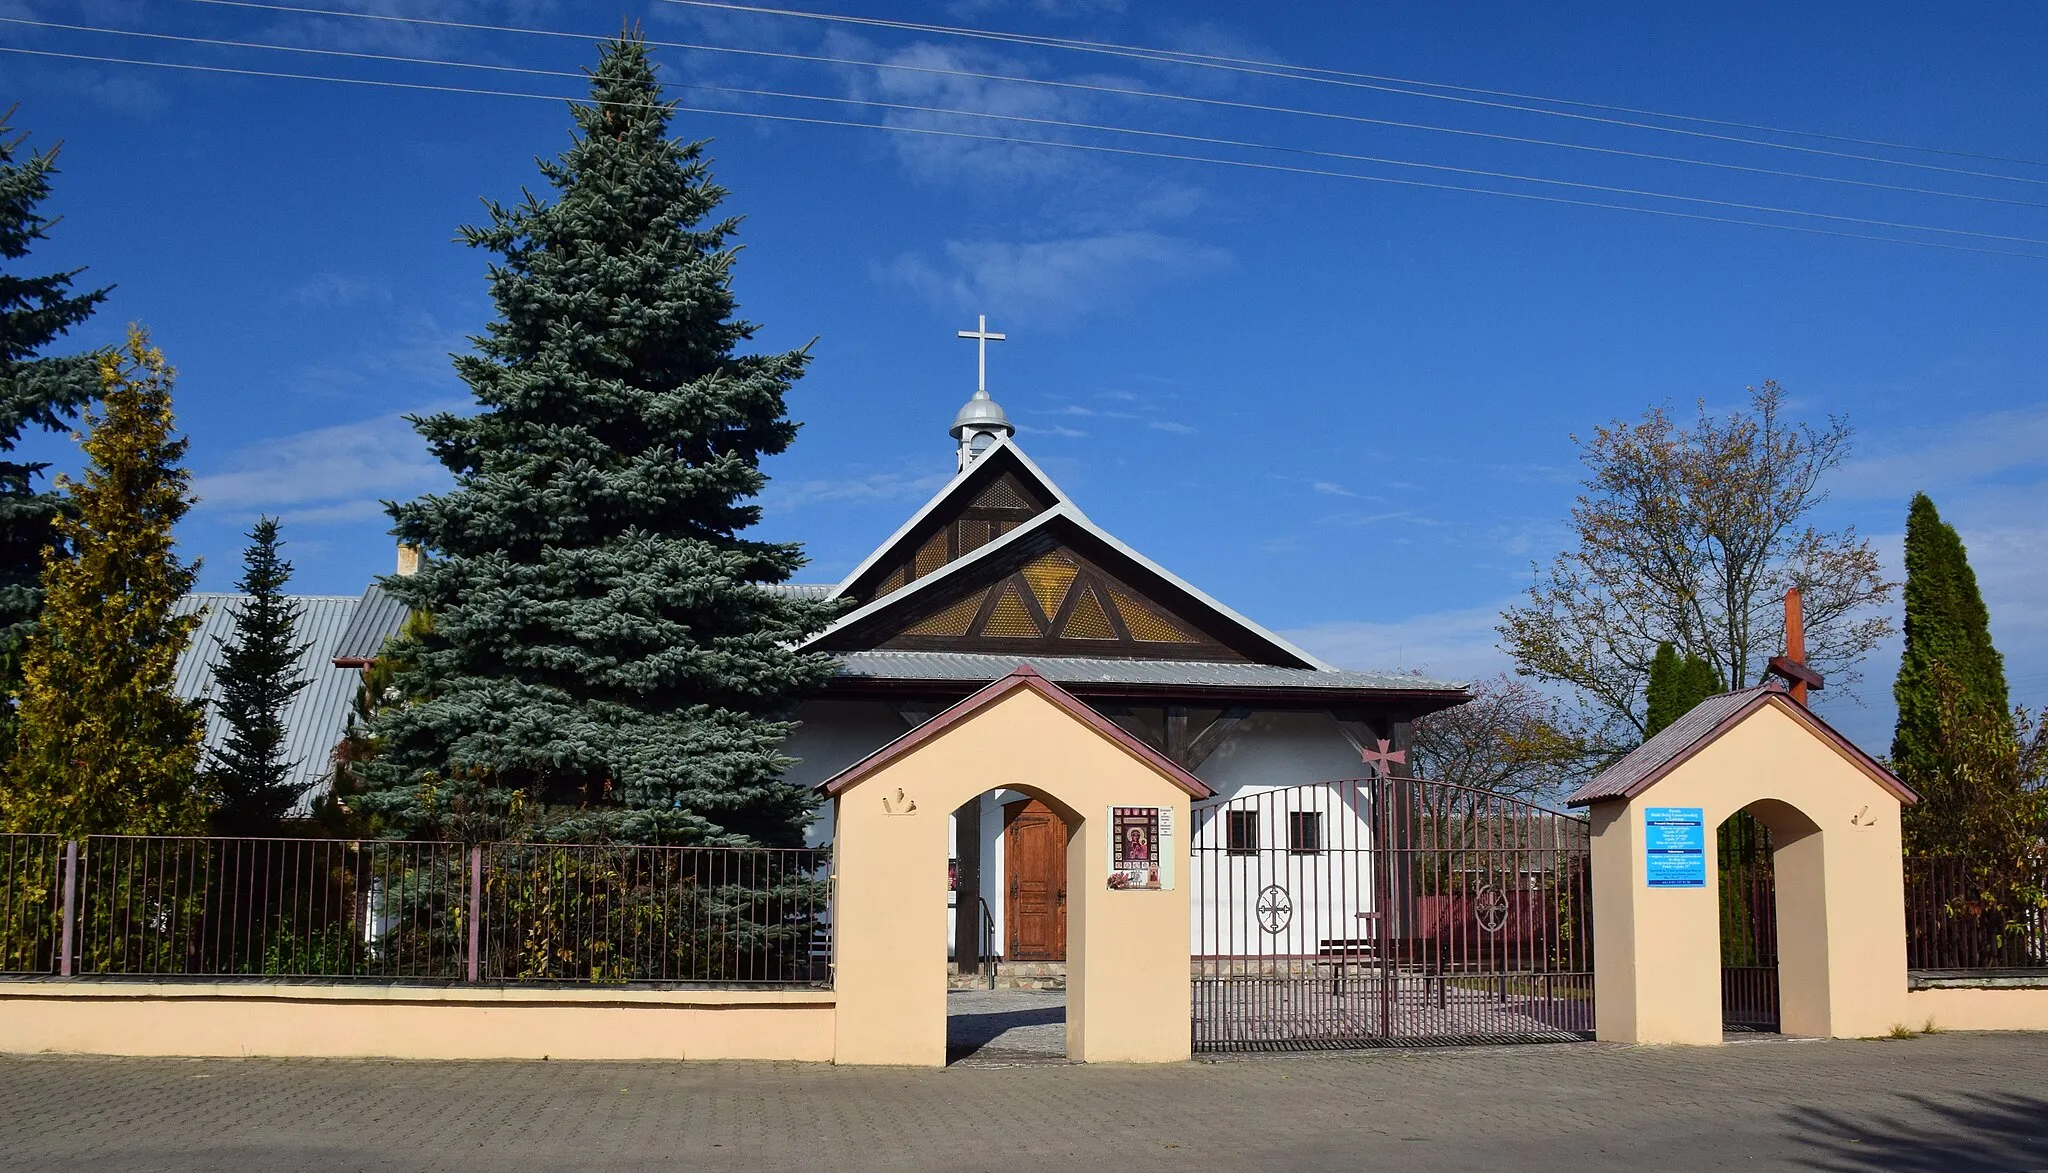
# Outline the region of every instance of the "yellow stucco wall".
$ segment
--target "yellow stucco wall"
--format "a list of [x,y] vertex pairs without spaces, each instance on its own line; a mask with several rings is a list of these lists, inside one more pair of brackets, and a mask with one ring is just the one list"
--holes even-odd
[[674,991],[583,989],[548,990],[322,986],[270,984],[76,982],[0,984],[0,1051],[146,1056],[249,1056],[436,1059],[746,1059],[828,1061],[832,1058],[834,999],[830,991]]
[[1976,987],[1972,988],[1932,988],[1911,991],[1907,996],[1903,1024],[1920,1030],[1930,1024],[1942,1030],[2048,1030],[2048,988],[2011,988]]
[[[1899,800],[1820,737],[1772,703],[1760,708],[1631,801],[1598,803],[1591,813],[1598,1038],[1615,1041],[1707,1044],[1721,1041],[1718,889],[1712,830],[1733,813],[1748,808],[1774,832],[1782,1030],[1791,1035],[1861,1037],[1884,1033],[1906,1017],[1906,975]],[[1643,811],[1664,806],[1702,807],[1708,836],[1707,885],[1699,889],[1648,888]]]
[[[1033,794],[1057,809],[1069,824],[1067,909],[1069,1057],[1083,1061],[1167,1062],[1187,1059],[1190,1052],[1189,914],[1189,794],[1168,778],[1037,692],[1024,687],[1009,692],[842,791],[836,800],[834,936],[838,1063],[942,1066],[945,1058],[947,942],[947,830],[949,813],[987,790],[1002,787]],[[1111,891],[1105,822],[1111,805],[1159,806],[1173,811],[1176,885],[1171,891]]]

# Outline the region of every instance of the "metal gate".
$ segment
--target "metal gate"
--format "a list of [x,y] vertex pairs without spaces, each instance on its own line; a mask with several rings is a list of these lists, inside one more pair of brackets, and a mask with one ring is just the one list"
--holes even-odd
[[1772,843],[1768,829],[1743,812],[1736,814],[1718,829],[1720,935],[1722,956],[1722,1013],[1724,1030],[1776,1032],[1781,1028]]
[[1197,1051],[1326,1049],[1367,1046],[1573,1040],[1591,1037],[1594,1017],[1588,824],[1585,820],[1493,793],[1442,783],[1394,778],[1328,782],[1277,788],[1196,806],[1192,812],[1193,1044]]

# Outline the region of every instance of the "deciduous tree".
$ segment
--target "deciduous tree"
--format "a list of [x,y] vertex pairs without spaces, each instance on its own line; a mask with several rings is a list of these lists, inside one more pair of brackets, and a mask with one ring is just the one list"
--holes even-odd
[[11,830],[62,833],[196,833],[205,830],[207,809],[196,782],[203,725],[199,708],[173,694],[176,662],[199,619],[172,610],[194,582],[198,563],[187,565],[175,553],[172,529],[192,504],[182,460],[188,443],[174,434],[171,395],[173,373],[138,326],[122,350],[98,357],[101,415],[87,409],[82,447],[89,462],[82,483],[58,477],[72,505],[54,526],[61,546],[51,549],[43,578],[45,611],[24,652],[18,753],[0,794],[0,817]]
[[1553,701],[1526,681],[1503,675],[1474,683],[1471,702],[1421,717],[1414,725],[1415,775],[1534,801],[1555,801],[1577,780],[1585,754],[1579,740],[1567,726]]
[[1599,752],[1612,756],[1640,743],[1648,726],[1646,698],[1649,670],[1661,643],[1705,660],[1725,686],[1738,689],[1758,679],[1769,656],[1783,649],[1782,595],[1789,586],[1800,586],[1805,600],[1807,661],[1837,686],[1854,682],[1857,664],[1892,628],[1879,609],[1896,587],[1883,577],[1876,552],[1853,528],[1823,529],[1812,515],[1826,499],[1824,480],[1848,453],[1852,429],[1840,418],[1821,429],[1787,419],[1783,389],[1770,381],[1753,391],[1746,409],[1718,418],[1703,406],[1686,426],[1658,407],[1636,422],[1614,421],[1578,443],[1588,475],[1572,513],[1575,542],[1531,585],[1526,602],[1505,611],[1499,632],[1520,673],[1573,690]]

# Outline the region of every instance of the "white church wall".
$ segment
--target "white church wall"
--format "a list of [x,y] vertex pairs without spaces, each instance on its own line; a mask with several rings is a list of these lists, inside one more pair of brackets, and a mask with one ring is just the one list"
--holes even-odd
[[[1364,771],[1357,748],[1328,714],[1268,712],[1248,716],[1196,772],[1225,801],[1198,803],[1194,813],[1195,876],[1191,877],[1191,914],[1198,953],[1236,957],[1315,956],[1325,944],[1372,936],[1374,906],[1369,861],[1371,817],[1351,788],[1314,786],[1283,794],[1288,788],[1359,777]],[[1233,809],[1257,813],[1257,839],[1247,854],[1231,855],[1221,812]],[[1289,815],[1314,815],[1320,820],[1319,851],[1296,853],[1289,851]],[[1276,888],[1292,911],[1278,932],[1268,931],[1274,920],[1261,921],[1258,906]]]
[[[907,732],[911,726],[890,702],[875,701],[814,700],[801,706],[797,714],[799,725],[782,747],[782,753],[798,760],[783,773],[785,782],[808,788],[831,777]],[[808,846],[830,845],[833,830],[830,806],[822,807],[805,838]]]

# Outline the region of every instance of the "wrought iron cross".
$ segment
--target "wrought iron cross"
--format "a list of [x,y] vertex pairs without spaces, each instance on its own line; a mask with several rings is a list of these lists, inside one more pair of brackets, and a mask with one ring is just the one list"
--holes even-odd
[[1389,776],[1388,766],[1392,764],[1406,764],[1406,750],[1391,750],[1391,743],[1385,739],[1378,739],[1377,748],[1367,747],[1361,750],[1362,761],[1373,770],[1377,777],[1384,778]]
[[987,344],[991,341],[1006,341],[1006,334],[988,332],[986,315],[978,315],[978,327],[974,331],[958,331],[958,337],[978,340],[978,376],[977,391],[986,393],[986,374]]

